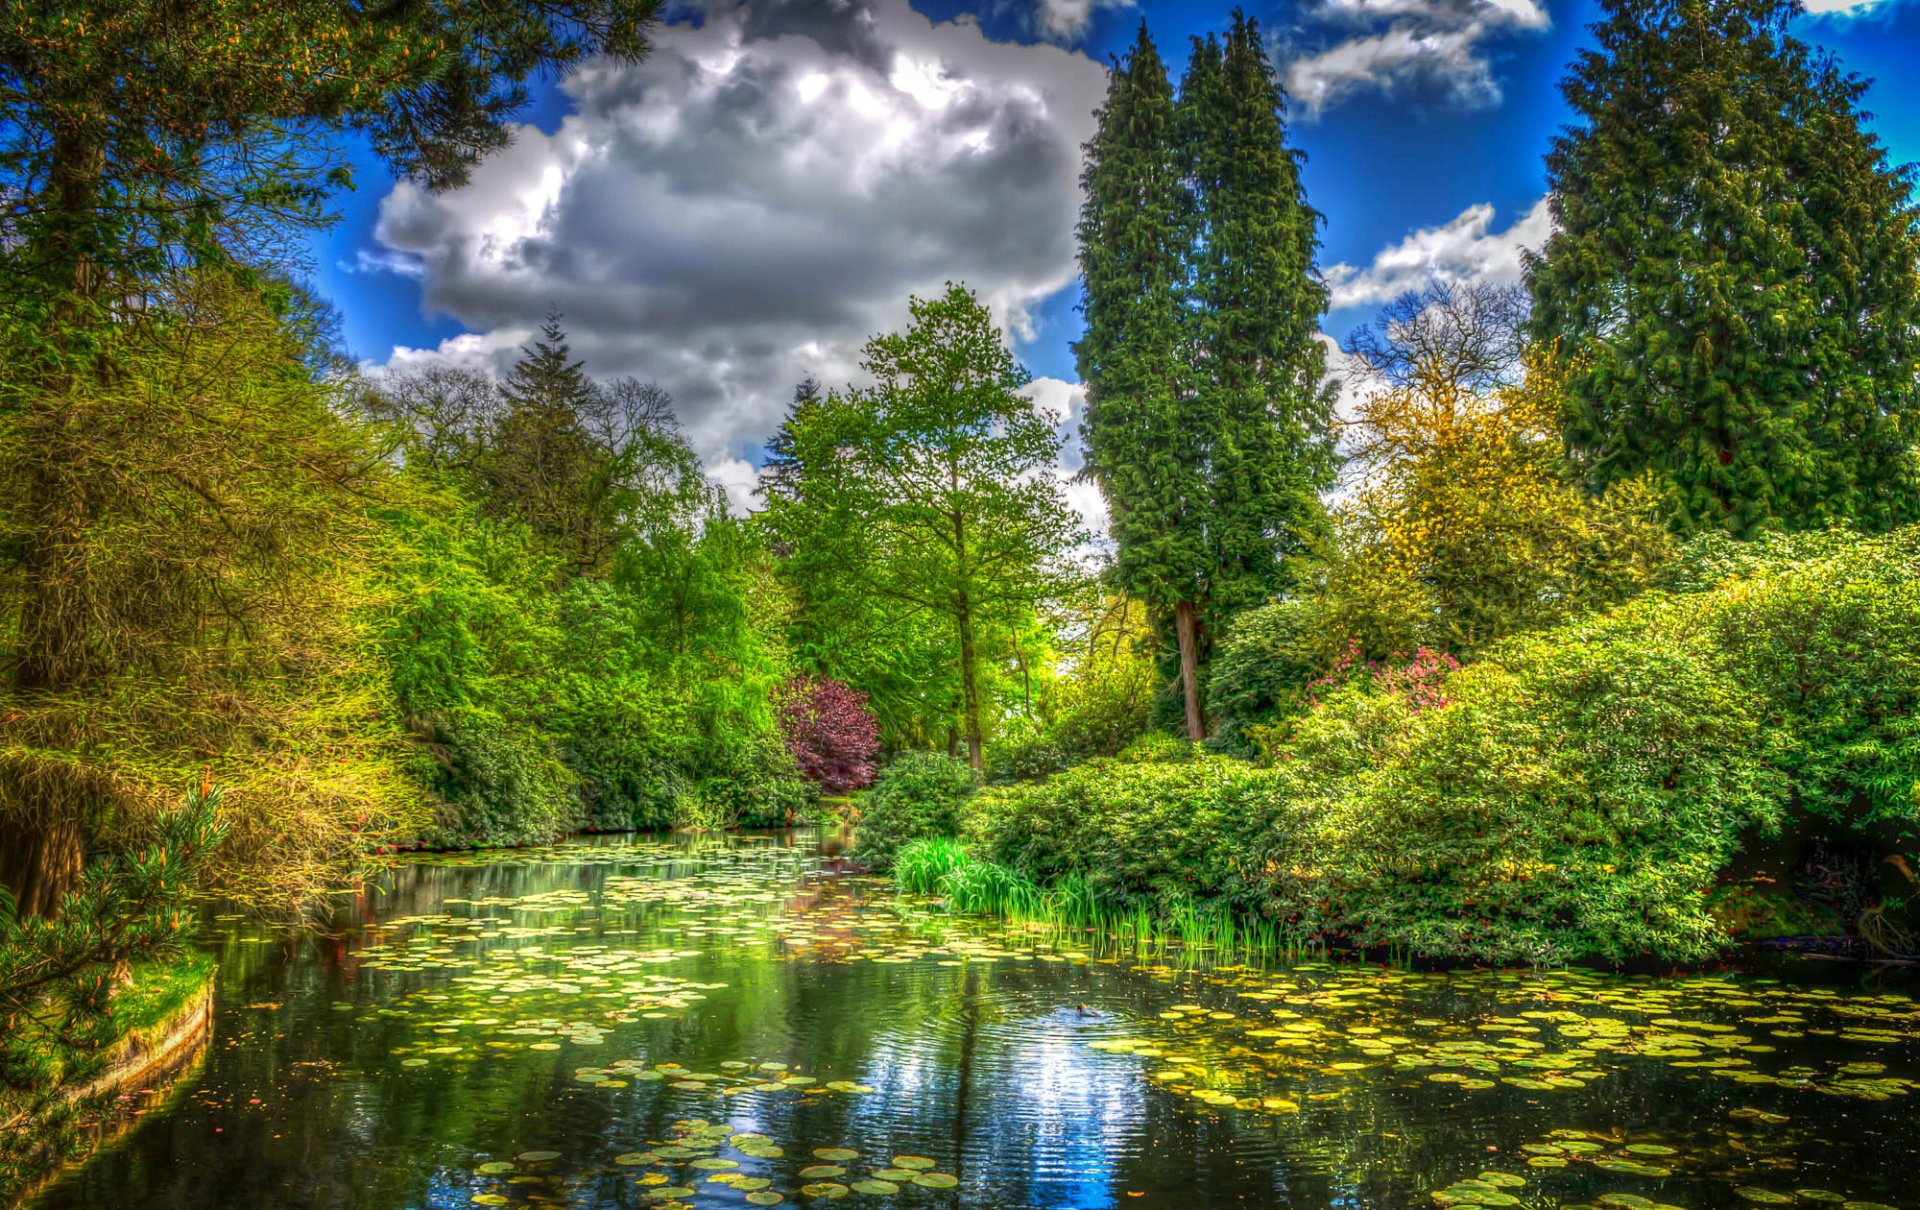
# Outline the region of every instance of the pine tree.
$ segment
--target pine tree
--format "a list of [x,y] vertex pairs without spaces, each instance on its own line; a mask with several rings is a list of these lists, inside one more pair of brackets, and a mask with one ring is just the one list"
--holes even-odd
[[620,539],[617,454],[595,441],[581,419],[596,408],[598,388],[586,375],[580,362],[574,361],[558,316],[549,314],[539,339],[527,348],[500,388],[506,407],[494,423],[475,470],[483,501],[490,513],[519,520],[558,553],[574,576],[602,569]]
[[[1192,240],[1192,199],[1182,174],[1175,133],[1175,104],[1171,85],[1144,22],[1131,51],[1113,70],[1095,138],[1088,144],[1079,235],[1086,332],[1075,353],[1088,398],[1082,427],[1088,472],[1103,490],[1116,549],[1114,571],[1118,584],[1164,613],[1194,616],[1205,597],[1211,565],[1207,531],[1209,492],[1200,431],[1194,424],[1183,328],[1188,251]],[[1182,645],[1180,680],[1189,734],[1202,732],[1196,643]]]
[[1564,433],[1593,489],[1650,471],[1671,488],[1679,528],[1747,535],[1768,528],[1804,529],[1844,523],[1879,529],[1913,518],[1920,509],[1912,447],[1920,363],[1920,215],[1911,196],[1911,168],[1891,168],[1857,105],[1867,84],[1786,33],[1792,0],[1607,0],[1593,50],[1582,53],[1561,88],[1581,122],[1556,139],[1548,157],[1556,232],[1527,270],[1534,303],[1533,334],[1583,358]]

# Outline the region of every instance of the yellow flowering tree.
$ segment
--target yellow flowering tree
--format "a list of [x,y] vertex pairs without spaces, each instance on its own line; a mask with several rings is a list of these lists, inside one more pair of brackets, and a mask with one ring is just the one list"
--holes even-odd
[[1646,583],[1671,552],[1662,498],[1646,478],[1620,481],[1596,498],[1576,487],[1558,433],[1568,383],[1581,368],[1548,345],[1511,346],[1496,322],[1472,331],[1500,301],[1494,297],[1463,307],[1461,290],[1442,287],[1389,316],[1385,340],[1357,340],[1351,349],[1368,373],[1347,432],[1358,478],[1340,510],[1344,548],[1328,569],[1328,587],[1345,634],[1388,650],[1429,646],[1462,652],[1515,632],[1538,628],[1620,599]]

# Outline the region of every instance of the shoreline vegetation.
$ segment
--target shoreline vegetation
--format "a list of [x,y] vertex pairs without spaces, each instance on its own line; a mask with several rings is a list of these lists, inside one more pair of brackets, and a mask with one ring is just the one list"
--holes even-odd
[[0,1089],[0,1202],[22,1202],[38,1188],[55,1182],[63,1172],[111,1146],[145,1114],[162,1107],[199,1061],[212,1037],[216,962],[210,954],[192,950],[178,956],[141,962],[131,967],[115,1002],[115,1040],[88,1057],[87,1062],[31,1089]]
[[858,859],[955,908],[1099,928],[1134,946],[1529,966],[1711,961],[1741,936],[1846,932],[1880,955],[1920,955],[1920,205],[1859,106],[1866,84],[1791,35],[1791,0],[1608,1],[1562,85],[1573,114],[1546,156],[1552,233],[1513,280],[1437,281],[1391,301],[1328,356],[1329,279],[1269,35],[1238,10],[1170,71],[1146,26],[1111,70],[1082,163],[1078,433],[1107,533],[1071,504],[1067,430],[1009,340],[1005,298],[929,272],[861,348],[821,351],[839,382],[799,381],[743,505],[710,476],[669,392],[643,378],[595,376],[557,311],[486,368],[418,360],[368,369],[295,257],[351,183],[331,140],[353,134],[397,177],[452,190],[509,140],[527,82],[571,65],[642,59],[659,14],[652,0],[427,5],[246,5],[245,21],[179,22],[157,41],[113,4],[17,5],[0,45],[0,648],[0,1098],[52,1098],[124,1046],[147,971],[186,970],[198,895],[300,920],[334,887],[398,851],[542,845],[575,832],[789,826],[839,809],[858,816]]

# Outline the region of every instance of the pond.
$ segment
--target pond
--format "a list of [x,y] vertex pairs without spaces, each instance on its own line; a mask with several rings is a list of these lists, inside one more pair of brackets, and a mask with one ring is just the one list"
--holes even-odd
[[847,1207],[1127,1207],[1740,1206],[1920,1207],[1920,1131],[1913,1126],[1920,1006],[1903,988],[1724,975],[1666,979],[1565,972],[1411,972],[1322,961],[1260,969],[1104,950],[1095,936],[956,920],[875,880],[839,873],[818,835],[605,839],[538,850],[412,859],[340,903],[327,931],[291,933],[223,915],[203,935],[221,961],[215,1041],[186,1091],[143,1119],[125,1141],[39,1196],[36,1207],[730,1207],[846,1200]]

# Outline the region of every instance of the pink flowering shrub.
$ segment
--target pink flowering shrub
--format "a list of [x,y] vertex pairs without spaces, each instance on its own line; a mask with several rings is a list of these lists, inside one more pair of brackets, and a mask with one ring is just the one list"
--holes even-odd
[[803,776],[819,785],[824,794],[844,794],[871,784],[875,771],[875,758],[880,748],[879,727],[864,695],[833,679],[802,676],[789,681],[778,694],[776,705],[779,729]]
[[[1375,692],[1387,693],[1404,699],[1416,713],[1443,708],[1451,703],[1445,692],[1446,680],[1463,665],[1452,655],[1420,646],[1406,662],[1362,660],[1360,640],[1354,639],[1324,675],[1310,682],[1302,692],[1309,709],[1320,709],[1327,694],[1357,682],[1366,684]],[[1395,652],[1395,660],[1405,659],[1404,653]]]

